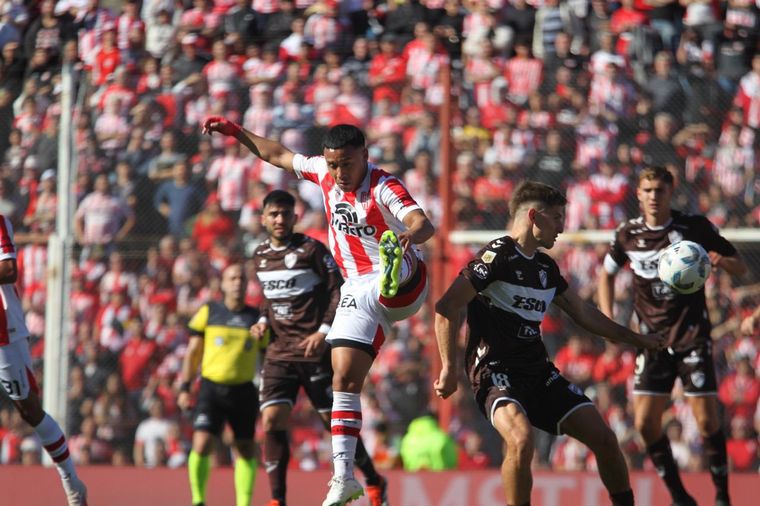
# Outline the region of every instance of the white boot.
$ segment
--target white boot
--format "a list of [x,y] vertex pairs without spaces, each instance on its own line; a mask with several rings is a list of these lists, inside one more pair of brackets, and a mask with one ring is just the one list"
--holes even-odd
[[330,489],[325,500],[321,506],[344,506],[364,495],[364,491],[360,483],[353,477],[344,478],[338,477],[333,477],[329,483]]
[[72,478],[70,477],[62,478],[62,482],[67,498],[68,506],[87,506],[87,489],[83,482],[77,477]]

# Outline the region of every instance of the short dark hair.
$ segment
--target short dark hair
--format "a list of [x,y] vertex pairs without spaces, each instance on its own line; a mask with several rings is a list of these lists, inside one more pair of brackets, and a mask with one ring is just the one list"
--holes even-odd
[[526,180],[519,185],[514,191],[510,200],[509,207],[510,214],[514,217],[521,206],[527,202],[538,202],[548,207],[559,206],[564,206],[568,203],[564,194],[556,188],[536,181]]
[[638,180],[640,185],[643,180],[654,181],[655,180],[664,182],[672,187],[674,184],[674,176],[669,170],[661,166],[650,166],[645,168],[640,172]]
[[326,134],[323,140],[323,147],[329,149],[340,149],[347,146],[358,147],[365,147],[366,141],[364,134],[360,129],[352,125],[344,124],[340,124],[331,128]]
[[265,196],[263,201],[262,208],[266,208],[269,204],[275,204],[282,205],[288,207],[294,207],[296,202],[294,196],[288,192],[283,190],[274,190]]

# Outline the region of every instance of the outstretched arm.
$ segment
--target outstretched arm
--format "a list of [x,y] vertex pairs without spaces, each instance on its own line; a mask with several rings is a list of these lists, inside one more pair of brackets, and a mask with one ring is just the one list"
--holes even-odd
[[626,327],[620,325],[607,317],[595,307],[585,302],[571,289],[566,289],[562,294],[554,298],[553,302],[574,320],[578,324],[589,332],[602,336],[614,342],[625,343],[638,348],[659,349],[665,345],[665,336],[661,334],[651,334],[647,335],[639,334]]
[[456,340],[466,306],[478,293],[466,277],[458,276],[447,291],[435,305],[435,331],[442,364],[442,368],[439,377],[434,383],[434,388],[438,396],[445,399],[455,392],[457,388],[457,382],[455,369],[457,350]]
[[202,133],[207,133],[218,132],[224,135],[235,137],[239,142],[243,144],[255,155],[265,161],[292,173],[293,171],[293,159],[295,154],[283,146],[280,142],[259,136],[245,129],[241,126],[222,117],[212,116],[204,120]]

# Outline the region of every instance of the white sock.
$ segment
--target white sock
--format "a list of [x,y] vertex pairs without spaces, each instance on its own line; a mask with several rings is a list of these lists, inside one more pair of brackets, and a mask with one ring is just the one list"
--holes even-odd
[[70,456],[66,439],[60,427],[56,421],[46,413],[43,419],[34,429],[41,441],[43,446],[54,462],[61,478],[76,478],[76,472]]
[[332,445],[334,472],[335,477],[353,478],[353,468],[357,442],[362,423],[360,394],[344,392],[334,392],[331,422]]

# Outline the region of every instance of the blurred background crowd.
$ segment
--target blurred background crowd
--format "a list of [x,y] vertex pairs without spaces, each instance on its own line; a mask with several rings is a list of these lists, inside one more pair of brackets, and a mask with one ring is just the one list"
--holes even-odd
[[[760,223],[760,50],[760,0],[142,0],[0,0],[0,213],[12,219],[19,248],[19,287],[32,337],[37,377],[42,381],[47,237],[55,225],[62,66],[72,66],[76,87],[73,146],[76,244],[69,347],[71,358],[67,428],[76,463],[181,467],[189,446],[189,417],[176,408],[177,375],[187,340],[186,322],[205,301],[220,298],[219,273],[234,255],[248,256],[265,237],[259,220],[262,197],[273,188],[289,189],[298,197],[299,229],[326,242],[326,228],[319,191],[256,159],[234,141],[200,135],[200,124],[206,115],[221,115],[304,154],[319,154],[322,131],[337,123],[352,123],[367,130],[371,161],[402,179],[435,223],[440,219],[440,106],[451,99],[455,229],[504,229],[508,222],[507,201],[514,186],[526,176],[565,189],[569,200],[566,230],[609,229],[638,212],[634,191],[638,170],[647,163],[667,166],[678,178],[677,208],[706,214],[717,226],[756,228]],[[430,412],[433,336],[430,311],[425,310],[397,328],[381,351],[363,395],[365,442],[381,469],[411,465],[402,440],[411,422]],[[758,472],[760,419],[760,340],[738,331],[738,322],[760,303],[758,279],[746,278],[741,286],[720,273],[710,277],[707,288],[732,469]],[[593,398],[619,438],[633,469],[648,466],[628,408],[635,353],[581,333],[552,311],[543,326],[547,347],[561,371]],[[446,460],[462,470],[498,466],[501,451],[463,380],[447,431],[458,458]],[[304,469],[329,468],[331,442],[306,402],[294,412],[292,465]],[[552,250],[572,286],[593,303],[596,271],[607,245],[562,243]],[[701,442],[690,412],[677,390],[666,426],[680,467],[692,470],[703,469]],[[36,463],[40,457],[39,444],[4,398],[0,402],[0,463]],[[591,453],[571,440],[541,436],[535,466],[572,470],[594,469]],[[631,274],[618,276],[620,321],[627,321],[631,308]],[[478,245],[451,246],[451,265],[462,266]],[[261,303],[254,265],[247,263],[249,304]],[[741,250],[754,272],[760,261],[759,243],[746,243]],[[452,70],[452,95],[445,94],[439,74],[444,67]]]

